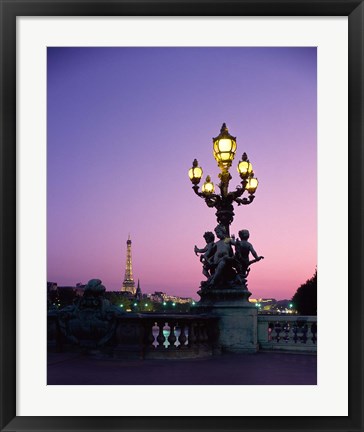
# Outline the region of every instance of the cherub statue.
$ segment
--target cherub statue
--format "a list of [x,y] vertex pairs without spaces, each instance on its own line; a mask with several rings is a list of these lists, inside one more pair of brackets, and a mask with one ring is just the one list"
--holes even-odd
[[[252,245],[248,240],[250,235],[248,230],[245,229],[238,232],[240,239],[236,239],[232,236],[231,244],[235,245],[235,259],[237,263],[237,270],[240,278],[244,279],[249,272],[249,266],[253,263],[257,262],[265,258],[262,256],[258,256]],[[253,256],[254,260],[249,261],[249,256],[250,252]]]
[[200,252],[200,261],[203,265],[203,269],[202,272],[207,279],[211,276],[210,271],[212,264],[213,257],[216,249],[214,241],[216,236],[211,232],[205,232],[203,236],[206,242],[206,246],[200,250],[195,244],[194,251],[197,256]]
[[212,265],[214,272],[209,282],[211,286],[220,281],[225,270],[231,269],[231,265],[233,260],[233,251],[231,245],[231,240],[228,236],[225,228],[222,224],[218,224],[215,229],[215,233],[219,240],[215,244],[216,250],[213,257],[212,261]]

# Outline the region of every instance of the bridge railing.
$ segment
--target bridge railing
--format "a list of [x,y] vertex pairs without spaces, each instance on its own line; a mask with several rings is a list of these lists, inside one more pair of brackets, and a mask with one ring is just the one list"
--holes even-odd
[[[96,341],[88,339],[80,340],[78,345],[72,345],[62,332],[57,317],[57,313],[48,313],[48,347],[50,351],[99,350],[106,352],[115,357],[129,357],[162,359],[177,358],[192,358],[208,356],[219,352],[218,337],[218,317],[206,314],[156,314],[152,313],[136,314],[130,313],[118,318],[115,327],[113,337],[102,347],[98,346]],[[257,315],[257,337],[260,350],[265,350],[313,352],[317,352],[317,316],[296,316]]]
[[115,357],[164,359],[173,358],[192,358],[210,356],[217,350],[218,329],[217,318],[209,315],[171,314],[156,314],[152,313],[136,314],[130,313],[118,318],[115,327],[114,335],[104,347],[98,347],[97,342],[89,339],[79,340],[79,345],[71,344],[61,331],[57,318],[57,314],[48,314],[48,348],[52,351],[91,351],[100,350]]
[[172,315],[162,314],[158,315],[154,314],[148,315],[144,314],[142,318],[144,341],[143,345],[144,349],[144,357],[151,358],[183,358],[205,356],[213,354],[216,347],[218,333],[217,332],[217,318],[207,315],[196,315],[178,314]]
[[295,351],[308,352],[317,352],[317,316],[296,316],[258,315],[258,341],[260,349],[265,350]]

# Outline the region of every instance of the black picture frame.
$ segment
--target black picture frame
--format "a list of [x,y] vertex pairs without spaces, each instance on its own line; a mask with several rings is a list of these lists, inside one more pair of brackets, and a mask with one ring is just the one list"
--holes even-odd
[[[62,431],[97,430],[103,431],[170,430],[214,430],[268,431],[277,430],[302,431],[363,431],[363,388],[363,348],[364,344],[363,319],[364,312],[363,301],[362,249],[364,242],[362,223],[363,215],[363,171],[364,163],[363,140],[364,118],[363,104],[364,96],[364,1],[342,0],[207,0],[133,1],[113,0],[97,1],[83,0],[72,1],[30,0],[0,0],[1,14],[1,86],[0,90],[1,170],[0,178],[1,192],[0,274],[1,280],[0,303],[1,345],[0,396],[0,431]],[[349,218],[349,334],[349,415],[345,417],[282,417],[134,417],[16,417],[16,196],[16,16],[119,16],[348,16],[349,30],[349,166],[348,174]],[[303,414],[308,412],[310,401],[304,401]]]

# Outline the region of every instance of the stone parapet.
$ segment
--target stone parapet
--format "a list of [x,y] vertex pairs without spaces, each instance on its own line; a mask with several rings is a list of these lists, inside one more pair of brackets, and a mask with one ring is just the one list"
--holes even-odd
[[156,314],[152,313],[138,314],[125,314],[115,318],[115,328],[112,337],[102,346],[98,345],[96,340],[87,338],[79,339],[77,344],[71,343],[60,330],[58,314],[54,311],[48,314],[48,350],[52,352],[82,352],[96,356],[105,356],[119,358],[175,359],[204,357],[213,355],[217,348],[216,343],[218,335],[217,317],[205,314]]
[[258,351],[257,332],[257,311],[255,306],[248,301],[251,294],[248,290],[240,289],[222,289],[218,290],[204,290],[199,292],[201,300],[196,306],[196,312],[202,312],[207,313],[218,318],[218,347],[222,352],[245,353],[254,353]]
[[289,351],[300,352],[308,352],[317,353],[317,316],[296,316],[258,315],[258,342],[261,350]]

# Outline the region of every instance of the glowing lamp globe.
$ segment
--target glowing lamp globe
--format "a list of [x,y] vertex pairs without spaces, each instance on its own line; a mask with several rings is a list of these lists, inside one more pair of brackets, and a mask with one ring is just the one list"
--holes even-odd
[[254,194],[258,186],[258,182],[259,183],[257,178],[252,177],[247,180],[247,184],[246,184],[245,188],[250,194]]
[[206,180],[202,187],[202,192],[207,195],[214,193],[214,185],[211,181],[211,179],[209,175],[208,177],[207,175]]
[[249,161],[245,152],[242,157],[242,159],[239,163],[237,169],[239,174],[242,179],[245,179],[250,178],[253,172],[252,164]]
[[216,161],[219,167],[223,171],[227,171],[231,165],[236,153],[236,137],[231,136],[229,133],[225,123],[223,123],[220,133],[217,137],[213,138],[213,154]]
[[189,179],[190,177],[191,182],[195,185],[199,184],[203,174],[203,172],[202,168],[198,166],[198,161],[195,159],[194,159],[192,168],[188,171]]

